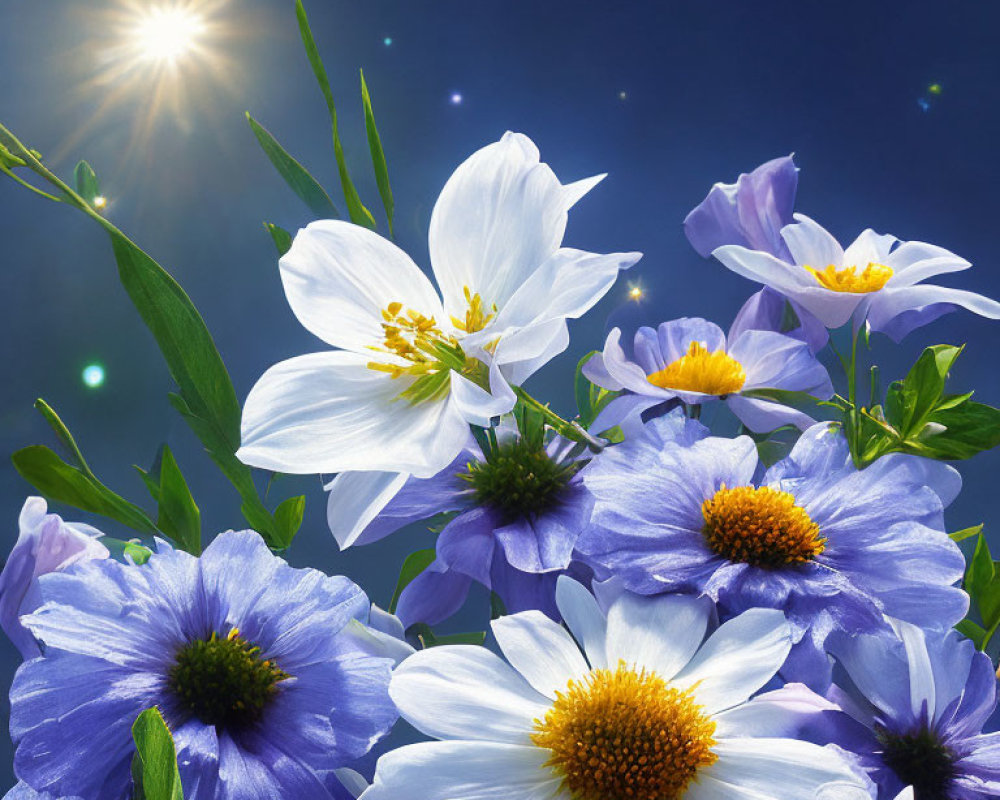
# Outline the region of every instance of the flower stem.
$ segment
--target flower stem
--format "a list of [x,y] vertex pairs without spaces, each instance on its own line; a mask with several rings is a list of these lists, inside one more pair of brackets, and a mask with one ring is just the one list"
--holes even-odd
[[547,405],[541,403],[520,387],[512,387],[519,400],[542,415],[550,426],[554,428],[559,434],[573,441],[585,443],[593,452],[601,452],[606,446],[606,442],[593,436],[582,427],[578,422],[566,420],[557,414]]

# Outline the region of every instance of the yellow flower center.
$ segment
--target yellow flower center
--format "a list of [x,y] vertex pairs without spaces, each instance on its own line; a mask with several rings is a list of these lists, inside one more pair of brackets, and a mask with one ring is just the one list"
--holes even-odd
[[369,362],[367,366],[371,369],[388,373],[394,378],[409,375],[419,376],[436,372],[446,367],[441,358],[441,346],[460,350],[457,339],[442,332],[433,317],[427,317],[416,311],[404,308],[401,302],[392,302],[382,312],[383,344],[369,349],[397,357],[409,363],[402,365],[397,362]]
[[894,274],[892,268],[873,262],[868,264],[860,274],[857,273],[857,266],[852,266],[839,268],[832,264],[819,271],[805,264],[803,268],[810,272],[821,286],[832,291],[846,293],[865,293],[877,291],[883,288],[888,281]]
[[691,342],[687,354],[667,365],[664,369],[647,376],[648,381],[661,388],[699,392],[712,395],[726,395],[740,391],[746,381],[746,374],[741,364],[722,350],[710,352],[699,342]]
[[805,510],[795,504],[795,498],[789,493],[767,487],[746,486],[729,489],[723,485],[711,498],[705,500],[702,506],[704,523],[702,531],[710,550],[728,560],[766,568],[776,568],[810,561],[825,550],[826,539],[821,537],[819,527],[809,516]]
[[573,800],[678,800],[700,768],[713,764],[718,758],[712,751],[716,724],[694,700],[691,692],[670,687],[656,673],[638,672],[621,662],[616,670],[597,669],[581,681],[571,680],[566,690],[559,693],[543,720],[536,720],[532,741],[552,754],[546,763],[560,778]]
[[481,296],[477,293],[473,294],[467,285],[464,289],[464,294],[468,307],[463,320],[452,315],[451,320],[455,328],[469,334],[482,330],[494,317],[497,311],[496,304],[492,305],[491,312],[486,314]]

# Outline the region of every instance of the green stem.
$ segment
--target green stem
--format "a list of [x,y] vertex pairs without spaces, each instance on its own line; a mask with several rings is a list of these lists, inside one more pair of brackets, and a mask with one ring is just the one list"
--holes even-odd
[[571,440],[587,444],[594,452],[601,452],[606,446],[605,442],[593,436],[588,432],[577,422],[565,420],[548,406],[541,403],[526,392],[523,388],[515,386],[513,390],[520,400],[543,416],[549,424],[563,436]]
[[701,416],[701,411],[702,409],[701,404],[691,404],[687,406],[688,414],[689,418],[693,420],[699,420]]
[[94,481],[99,482],[96,476],[91,470],[71,433],[58,415],[43,399],[39,398],[35,403],[35,407],[47,421],[59,439],[72,455],[82,473]]
[[852,340],[850,361],[847,369],[849,410],[850,420],[848,443],[855,467],[860,469],[862,465],[860,450],[860,438],[861,428],[857,397],[858,393],[857,386],[857,372],[858,330],[852,323]]
[[21,178],[8,168],[0,166],[0,172],[5,174],[24,187],[39,195],[55,202],[62,202],[61,199],[42,190],[34,186]]

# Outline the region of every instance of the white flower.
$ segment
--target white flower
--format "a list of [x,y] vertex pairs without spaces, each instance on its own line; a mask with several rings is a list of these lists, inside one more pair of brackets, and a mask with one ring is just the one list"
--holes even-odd
[[474,153],[448,180],[433,210],[429,238],[430,261],[444,300],[405,252],[369,230],[340,221],[319,221],[300,231],[279,264],[287,299],[302,325],[336,349],[293,358],[271,367],[253,388],[244,406],[240,457],[246,464],[290,473],[330,473],[357,470],[389,470],[428,478],[449,463],[469,439],[469,423],[484,425],[513,407],[515,397],[509,384],[519,384],[569,344],[565,319],[581,316],[609,290],[619,271],[637,262],[640,253],[595,254],[561,247],[569,209],[604,176],[562,185],[526,136],[507,132],[501,140]]
[[593,597],[579,584],[565,577],[558,584],[557,601],[570,632],[538,612],[526,612],[494,621],[493,631],[509,665],[481,646],[445,646],[417,652],[396,669],[389,690],[403,717],[426,735],[442,740],[411,745],[386,754],[379,760],[373,784],[362,800],[602,800],[625,797],[640,800],[811,800],[829,783],[852,790],[863,785],[835,750],[786,738],[793,713],[781,703],[748,699],[775,675],[791,648],[790,628],[781,612],[755,608],[723,624],[706,638],[713,606],[703,598],[673,595],[646,598],[626,593],[614,601],[604,616]]
[[793,259],[791,263],[765,252],[734,245],[721,246],[711,253],[733,272],[771,287],[798,303],[830,328],[840,327],[854,315],[858,324],[866,317],[873,330],[885,332],[897,341],[916,328],[960,306],[987,318],[1000,319],[1000,303],[973,292],[923,283],[928,277],[968,269],[970,262],[941,247],[916,241],[901,242],[895,237],[866,230],[845,250],[828,231],[807,216],[795,214],[796,222],[782,228],[781,235]]

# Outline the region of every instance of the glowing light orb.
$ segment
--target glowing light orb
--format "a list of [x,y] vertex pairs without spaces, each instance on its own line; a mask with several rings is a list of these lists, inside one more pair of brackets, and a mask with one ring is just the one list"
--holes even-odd
[[938,83],[933,83],[928,86],[927,92],[933,95],[939,95],[942,93],[943,89],[942,85]]
[[631,284],[628,291],[628,296],[630,300],[637,302],[642,300],[644,296],[644,290],[642,286],[635,284]]
[[619,100],[624,101],[628,98],[628,95],[626,91],[622,90],[618,92],[618,96]]
[[450,103],[453,105],[460,105],[463,101],[463,97],[461,93],[456,92],[451,94],[450,99]]
[[393,43],[393,38],[388,36],[384,37],[383,42],[384,46],[388,47],[392,45]]
[[205,31],[205,23],[201,16],[183,7],[160,6],[151,8],[137,19],[133,33],[137,52],[146,60],[157,62],[175,62],[197,47],[199,37]]
[[96,210],[100,211],[106,208],[108,202],[106,197],[102,195],[98,195],[93,198],[92,203]]
[[102,365],[94,363],[86,366],[83,370],[81,375],[84,385],[88,388],[94,389],[99,388],[104,384],[105,378],[105,371]]

